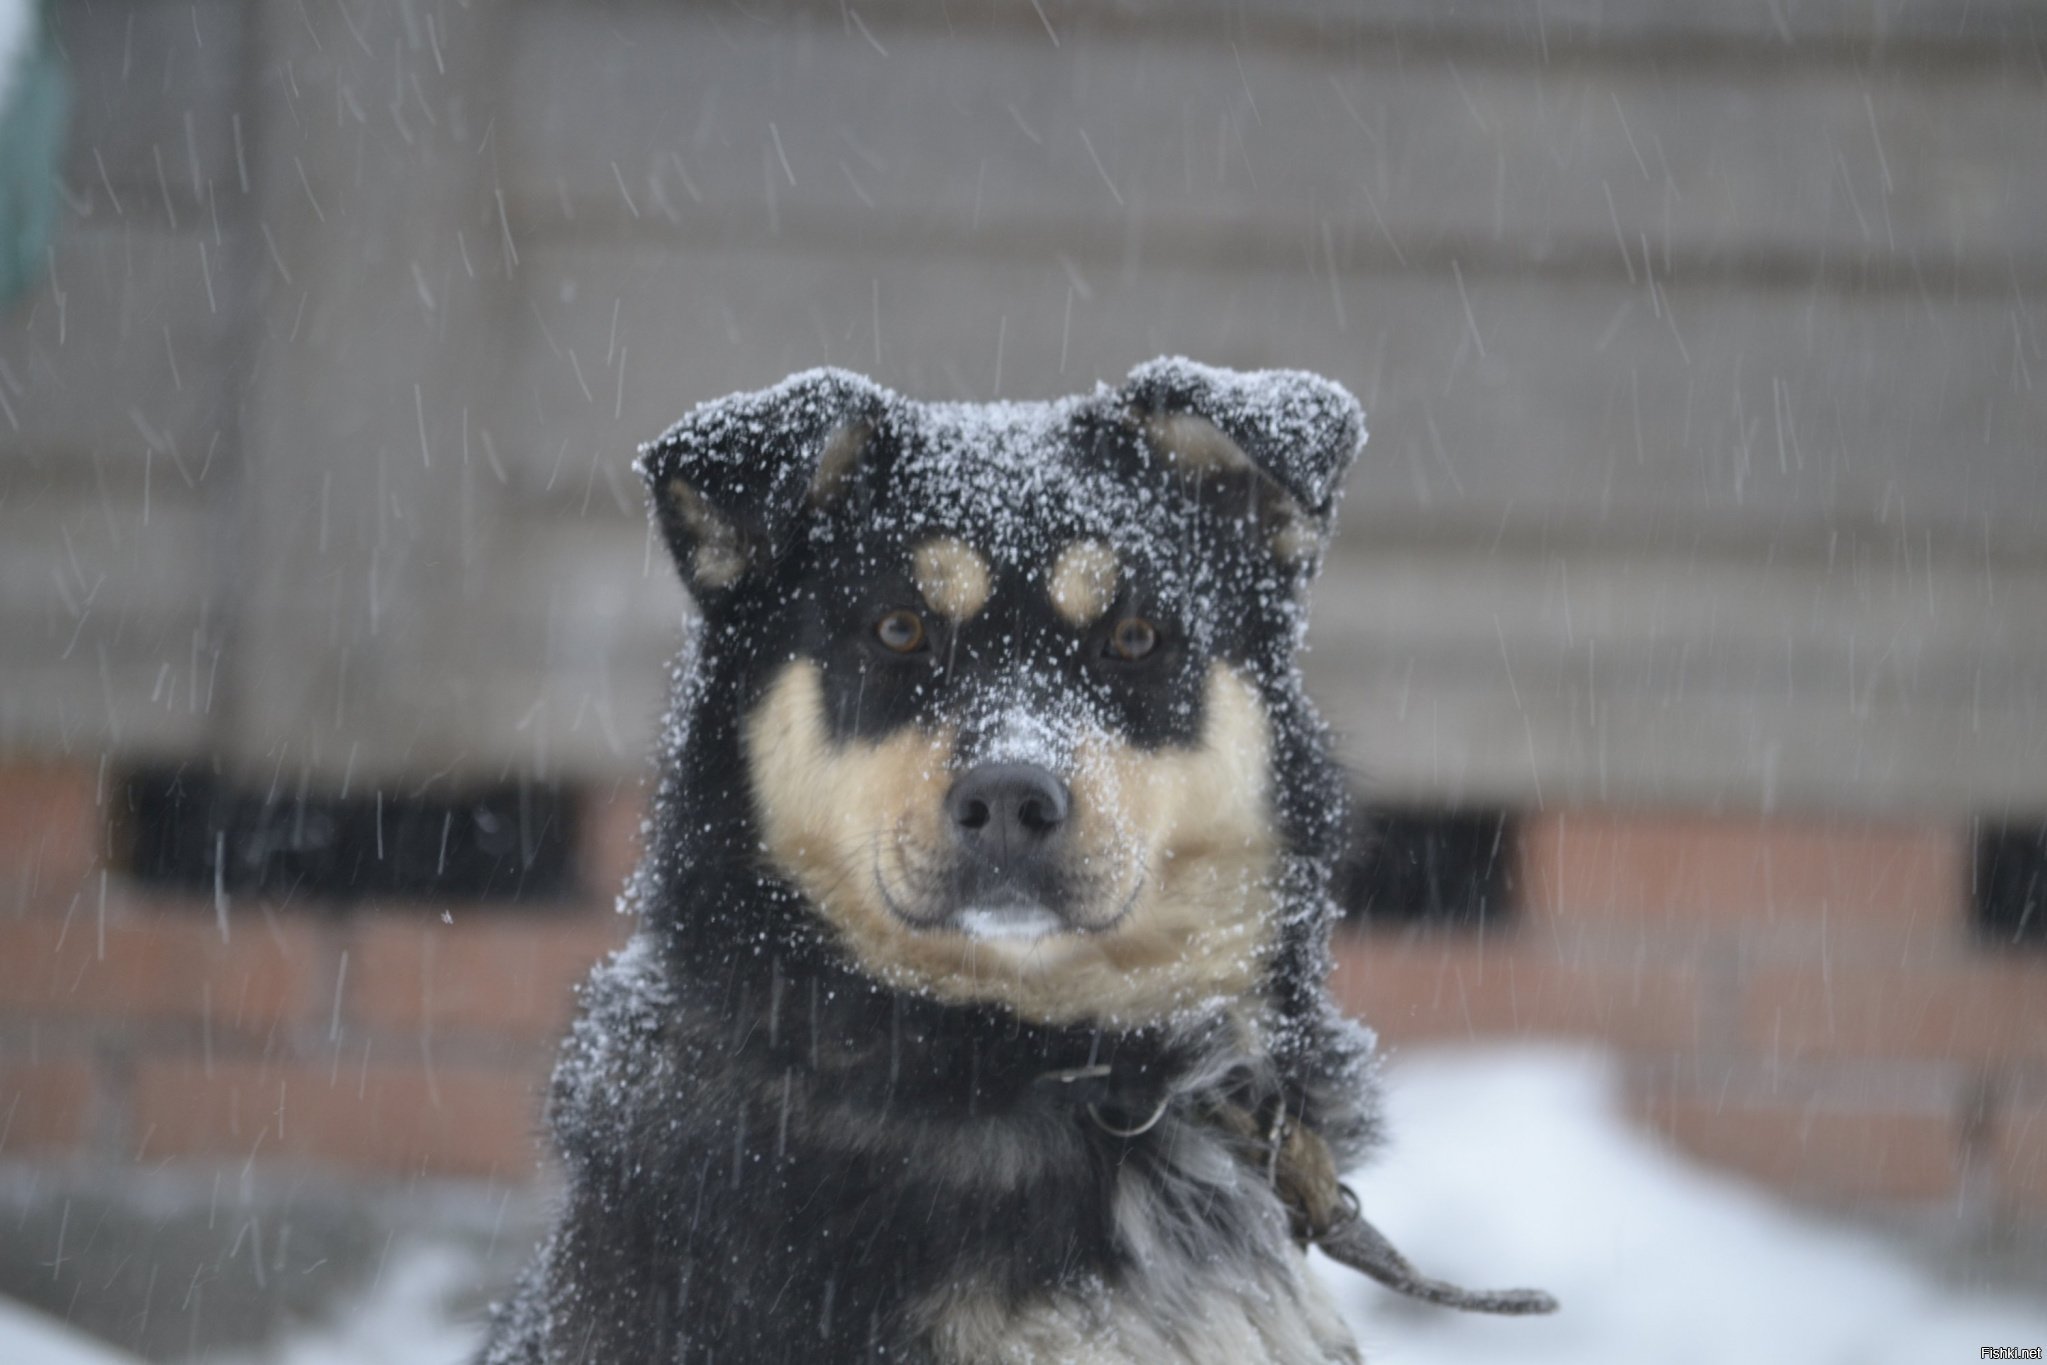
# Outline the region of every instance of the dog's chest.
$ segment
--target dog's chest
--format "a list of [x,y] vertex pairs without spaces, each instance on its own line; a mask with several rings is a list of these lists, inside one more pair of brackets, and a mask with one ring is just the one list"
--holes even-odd
[[954,1304],[932,1339],[939,1359],[950,1365],[1158,1365],[1166,1361],[1191,1365],[1357,1365],[1361,1358],[1340,1315],[1306,1270],[1305,1258],[1295,1254],[1284,1269],[1232,1280],[1226,1272],[1183,1283],[1176,1294],[1155,1298],[1142,1283],[1070,1293],[1007,1310],[991,1299]]
[[1190,1134],[1168,1170],[1119,1181],[1114,1196],[1114,1229],[1125,1264],[1115,1275],[1090,1280],[1020,1302],[958,1286],[934,1296],[926,1311],[934,1354],[948,1365],[1266,1365],[1356,1365],[1361,1359],[1348,1328],[1285,1231],[1285,1215],[1272,1191],[1212,1142]]

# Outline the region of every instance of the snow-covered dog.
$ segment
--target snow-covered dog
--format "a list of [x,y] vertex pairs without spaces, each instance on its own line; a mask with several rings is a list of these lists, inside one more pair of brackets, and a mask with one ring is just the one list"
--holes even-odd
[[1326,997],[1330,875],[1347,830],[1343,787],[1293,663],[1341,477],[1364,440],[1360,409],[1340,387],[1303,373],[1236,374],[1174,360],[1143,365],[1121,387],[1049,404],[920,404],[844,372],[818,371],[704,406],[641,452],[661,531],[703,615],[678,672],[632,943],[595,973],[554,1081],[549,1121],[569,1182],[560,1224],[493,1325],[489,1362],[1196,1362],[1305,1365],[1358,1360],[1350,1335],[1305,1269],[1311,1241],[1409,1293],[1511,1312],[1543,1307],[1538,1296],[1472,1296],[1420,1278],[1374,1233],[1335,1178],[1376,1140],[1369,1040]]

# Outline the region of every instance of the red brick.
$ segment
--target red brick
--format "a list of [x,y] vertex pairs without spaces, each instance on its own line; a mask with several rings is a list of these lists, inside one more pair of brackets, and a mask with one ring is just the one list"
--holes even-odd
[[630,919],[605,910],[563,917],[497,913],[458,915],[455,923],[395,913],[365,917],[351,953],[343,999],[350,1023],[376,1029],[414,1031],[466,1030],[495,1036],[552,1037],[562,1031],[573,1010],[574,990],[600,956],[621,944],[633,926]]
[[482,1066],[465,1063],[353,1063],[345,1057],[338,1064],[219,1060],[211,1068],[189,1059],[144,1062],[135,1078],[136,1159],[147,1166],[167,1159],[304,1162],[368,1171],[525,1179],[534,1171],[543,1068],[531,1066]]
[[2030,1213],[2047,1214],[2047,1099],[2013,1099],[2001,1104],[1993,1121],[1991,1149],[1998,1193],[2007,1203]]
[[641,828],[647,812],[646,792],[635,786],[622,786],[613,793],[594,787],[584,808],[581,838],[582,880],[591,895],[609,906],[637,866],[643,847]]
[[0,1058],[0,1159],[38,1153],[80,1149],[86,1142],[90,1132],[95,1080],[91,1064],[81,1059],[42,1061]]
[[152,1019],[205,1019],[217,1026],[256,1029],[304,1015],[326,986],[323,945],[310,926],[292,917],[231,916],[229,938],[223,942],[214,916],[184,909],[112,909],[103,926],[95,907],[81,906],[68,917],[0,918],[0,1009],[57,1015]]
[[1959,1132],[1954,1116],[1936,1113],[1832,1108],[1800,1103],[1662,1094],[1647,1097],[1637,1104],[1641,1118],[1688,1154],[1799,1196],[1830,1201],[1943,1199],[1956,1192],[1960,1160]]
[[1768,1056],[1785,1058],[1855,1056],[1986,1062],[2047,1060],[2047,963],[1985,956],[1973,962],[1903,962],[1885,966],[1843,963],[1760,970],[1751,979],[1742,1006],[1742,1037],[1749,1047]]
[[83,764],[0,764],[0,875],[7,879],[0,887],[0,905],[18,902],[20,908],[66,907],[100,859],[101,827],[94,768]]
[[1629,814],[1582,811],[1538,817],[1524,826],[1521,838],[1521,881],[1527,906],[1533,916],[1574,918],[1739,919],[1821,918],[1935,925],[1964,924],[1969,865],[1961,830],[1938,826]]
[[1406,939],[1344,935],[1337,942],[1337,969],[1331,983],[1338,1001],[1394,1042],[1446,1039],[1548,1037],[1593,1038],[1642,1049],[1679,1050],[1695,1047],[1703,1030],[1700,978],[1690,968],[1591,959],[1559,960],[1544,943],[1520,935],[1511,938],[1421,937]]

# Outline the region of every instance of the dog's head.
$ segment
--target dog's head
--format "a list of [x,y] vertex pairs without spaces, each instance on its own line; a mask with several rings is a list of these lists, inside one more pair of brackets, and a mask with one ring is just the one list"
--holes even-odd
[[1299,372],[1238,374],[1164,360],[1137,369],[1122,388],[1049,404],[915,404],[845,372],[817,371],[703,407],[641,452],[661,531],[703,613],[705,669],[688,707],[730,734],[757,873],[795,890],[815,929],[863,976],[951,1001],[999,1004],[1037,1022],[1142,1021],[1251,989],[1271,963],[1280,935],[1279,887],[1299,839],[1284,808],[1290,765],[1321,754],[1293,667],[1306,589],[1327,539],[1337,486],[1362,440],[1362,415],[1343,389]]

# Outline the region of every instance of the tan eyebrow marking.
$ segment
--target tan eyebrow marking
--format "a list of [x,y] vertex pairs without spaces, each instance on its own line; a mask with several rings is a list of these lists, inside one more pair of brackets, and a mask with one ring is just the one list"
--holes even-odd
[[969,620],[985,606],[991,591],[991,574],[987,560],[973,548],[953,537],[938,537],[921,543],[912,554],[912,572],[918,589],[931,608],[957,623]]
[[1060,617],[1073,627],[1084,628],[1100,618],[1113,602],[1120,573],[1120,564],[1113,550],[1099,540],[1085,539],[1071,542],[1060,553],[1054,564],[1049,583],[1049,594],[1053,607]]

